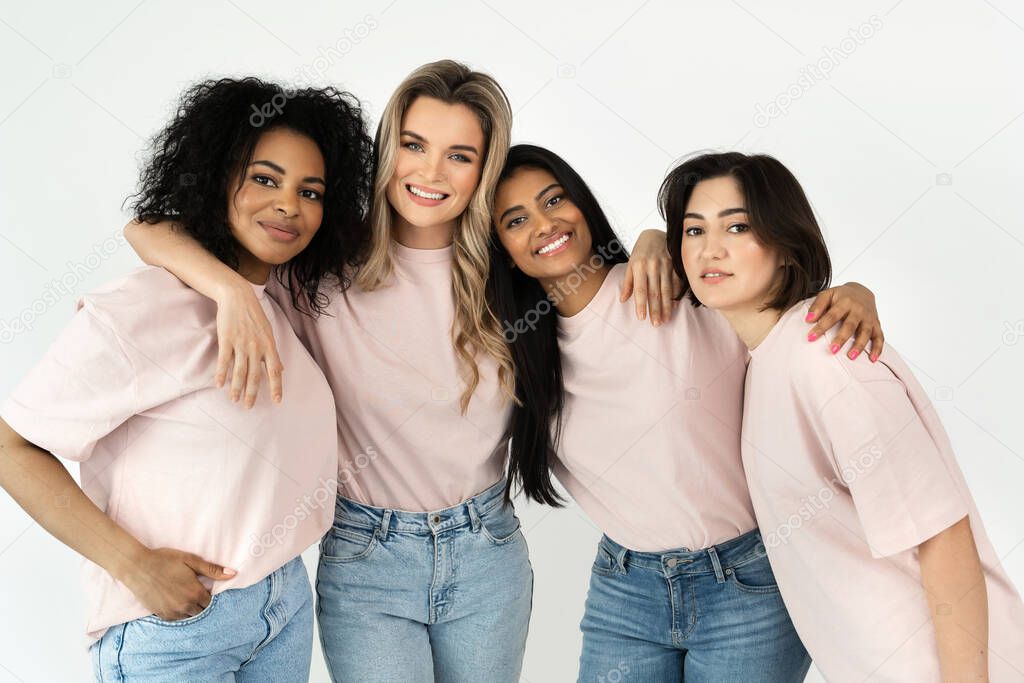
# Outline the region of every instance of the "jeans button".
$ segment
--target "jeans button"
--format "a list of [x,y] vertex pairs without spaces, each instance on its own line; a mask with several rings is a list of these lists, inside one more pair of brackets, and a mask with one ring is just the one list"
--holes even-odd
[[671,569],[676,567],[679,561],[675,558],[669,558],[666,563],[667,567]]
[[442,521],[441,520],[440,516],[436,515],[435,515],[431,517],[431,523],[436,525],[440,523]]

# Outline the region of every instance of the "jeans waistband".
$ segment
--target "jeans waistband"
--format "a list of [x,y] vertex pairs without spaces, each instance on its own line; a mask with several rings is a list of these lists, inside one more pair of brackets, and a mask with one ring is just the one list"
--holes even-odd
[[759,530],[756,528],[737,537],[704,549],[693,551],[684,548],[662,552],[642,552],[630,550],[617,543],[605,535],[599,543],[615,561],[620,570],[625,571],[627,567],[639,567],[658,571],[668,575],[713,573],[721,578],[724,567],[733,567],[766,557],[766,551]]
[[503,505],[506,480],[502,479],[465,501],[449,508],[426,512],[417,512],[368,506],[338,495],[335,512],[335,524],[359,527],[369,530],[379,529],[385,536],[390,532],[429,535],[469,525],[475,530],[480,526],[480,518]]

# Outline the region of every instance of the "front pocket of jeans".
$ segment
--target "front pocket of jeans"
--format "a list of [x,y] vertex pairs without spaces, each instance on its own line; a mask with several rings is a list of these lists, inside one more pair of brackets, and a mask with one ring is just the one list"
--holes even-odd
[[514,540],[521,531],[520,521],[514,513],[503,508],[499,508],[498,510],[481,518],[481,532],[493,545],[504,545]]
[[170,621],[161,619],[155,615],[150,615],[139,618],[138,621],[162,626],[179,627],[193,624],[203,619],[210,614],[220,594],[211,595],[211,601],[202,611],[195,615],[179,620]]
[[363,559],[370,555],[377,546],[377,536],[375,532],[349,527],[342,527],[334,526],[324,537],[321,543],[321,557],[324,561],[337,563],[350,562]]
[[744,563],[740,565],[727,568],[727,573],[731,582],[740,590],[751,593],[765,594],[780,592],[777,583],[767,558],[762,558]]
[[599,545],[597,553],[592,568],[593,572],[603,575],[610,575],[616,572],[616,560],[607,549],[603,545]]

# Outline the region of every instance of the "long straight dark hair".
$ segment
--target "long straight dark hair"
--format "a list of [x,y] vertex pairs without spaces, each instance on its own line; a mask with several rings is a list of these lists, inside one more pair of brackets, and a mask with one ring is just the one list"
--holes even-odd
[[[511,438],[508,483],[505,497],[509,499],[516,484],[528,498],[557,507],[564,503],[551,480],[550,466],[560,438],[564,388],[557,334],[558,326],[556,308],[539,282],[512,265],[512,260],[501,244],[496,233],[501,228],[495,224],[492,228],[490,248],[490,272],[488,278],[488,296],[513,355],[516,402],[506,431]],[[523,168],[543,170],[551,174],[562,188],[565,197],[579,209],[590,231],[593,251],[608,264],[626,263],[628,255],[592,192],[577,172],[555,153],[539,146],[517,144],[510,149],[498,185]]]

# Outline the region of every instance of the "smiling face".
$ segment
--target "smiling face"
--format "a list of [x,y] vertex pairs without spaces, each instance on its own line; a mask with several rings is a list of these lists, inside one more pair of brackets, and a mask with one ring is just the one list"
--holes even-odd
[[444,227],[451,230],[459,217],[465,210],[479,183],[483,166],[484,134],[478,118],[470,108],[462,104],[451,104],[426,96],[420,96],[411,103],[403,116],[395,168],[387,188],[387,199],[399,217],[399,229]]
[[501,182],[496,191],[494,208],[495,226],[499,239],[517,267],[527,275],[542,281],[552,281],[574,272],[575,267],[587,262],[592,254],[592,237],[587,223],[578,207],[567,197],[564,190],[553,175],[546,170],[523,167]]
[[780,278],[781,259],[775,251],[764,246],[750,229],[745,197],[740,183],[730,175],[701,181],[695,186],[685,209],[681,250],[681,257],[686,276],[695,296],[706,306],[725,311],[755,309],[768,301]]
[[285,263],[301,252],[312,240],[322,221],[325,166],[323,157],[317,144],[310,138],[284,128],[270,130],[262,134],[254,147],[251,164],[241,171],[241,187],[229,186],[228,203],[228,216],[231,232],[239,244],[239,271],[252,281],[261,284],[265,282],[272,266]]

